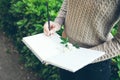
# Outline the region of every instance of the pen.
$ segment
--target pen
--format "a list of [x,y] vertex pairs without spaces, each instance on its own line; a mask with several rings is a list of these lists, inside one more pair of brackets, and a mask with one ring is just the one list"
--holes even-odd
[[50,31],[50,20],[49,9],[48,0],[47,1],[47,12],[48,24],[48,28]]

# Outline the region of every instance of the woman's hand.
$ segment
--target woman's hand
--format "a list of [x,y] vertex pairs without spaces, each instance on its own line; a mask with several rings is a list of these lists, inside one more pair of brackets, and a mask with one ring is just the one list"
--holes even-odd
[[60,30],[60,28],[61,26],[57,23],[50,21],[50,29],[49,31],[48,23],[47,21],[44,25],[44,32],[46,36],[48,36],[53,35],[56,31]]

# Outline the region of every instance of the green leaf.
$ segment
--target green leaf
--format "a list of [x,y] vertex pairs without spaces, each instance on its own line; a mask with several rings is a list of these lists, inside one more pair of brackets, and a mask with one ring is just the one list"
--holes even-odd
[[61,44],[65,44],[65,42],[60,42]]
[[120,71],[120,63],[117,63],[118,68]]
[[118,75],[120,78],[120,71],[118,71]]
[[27,19],[22,19],[23,20],[19,20],[17,23],[18,26],[23,26],[27,21]]

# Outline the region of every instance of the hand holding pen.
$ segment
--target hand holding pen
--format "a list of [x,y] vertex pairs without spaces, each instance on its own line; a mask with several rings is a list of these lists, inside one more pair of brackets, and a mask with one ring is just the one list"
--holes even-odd
[[44,32],[46,36],[48,36],[53,35],[56,31],[60,30],[60,28],[61,26],[57,23],[50,21],[50,26],[47,21],[44,25]]
[[44,25],[44,31],[45,35],[49,36],[53,34],[60,29],[60,25],[57,23],[50,21],[49,9],[48,0],[47,1],[46,5],[47,7],[47,13],[48,23],[47,21]]

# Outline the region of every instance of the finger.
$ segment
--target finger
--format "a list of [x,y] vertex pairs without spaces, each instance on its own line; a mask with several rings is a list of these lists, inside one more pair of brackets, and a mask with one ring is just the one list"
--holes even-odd
[[49,32],[45,30],[47,29],[44,29],[44,32],[46,36],[49,36],[50,34],[50,30]]
[[56,25],[52,24],[51,23],[50,30],[55,28],[55,26]]
[[48,24],[46,23],[44,26],[45,31],[49,32]]
[[44,34],[47,36],[49,36],[48,33],[47,34],[44,30]]
[[50,30],[50,35],[52,35],[56,32],[55,29],[56,28],[54,28]]
[[45,35],[49,36],[50,31],[49,31],[47,23],[44,25],[44,31]]

